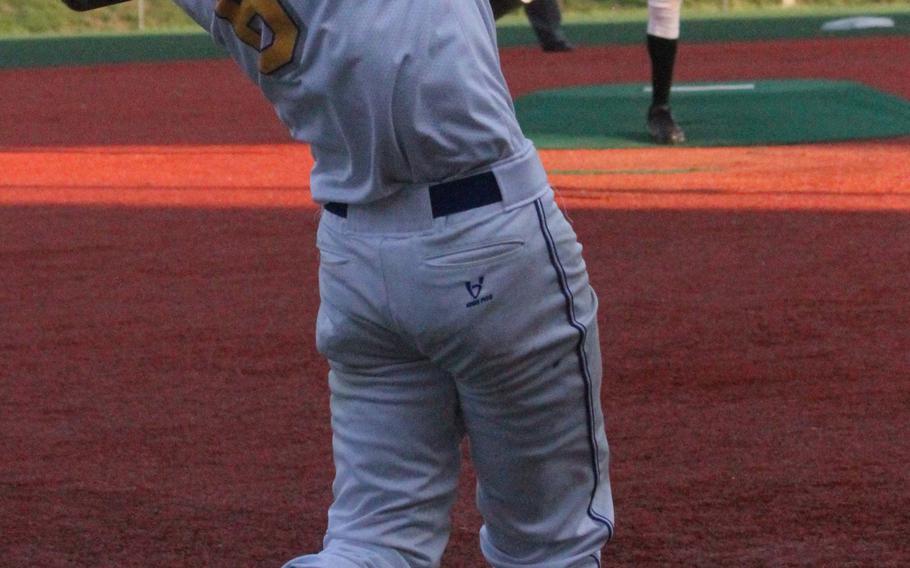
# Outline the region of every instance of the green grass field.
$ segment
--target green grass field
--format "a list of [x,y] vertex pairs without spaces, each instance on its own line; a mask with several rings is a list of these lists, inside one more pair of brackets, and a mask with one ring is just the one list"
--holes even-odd
[[[91,33],[121,33],[139,30],[139,0],[85,14],[70,11],[58,0],[0,0],[0,36],[47,35],[65,35]],[[857,13],[872,14],[883,12],[910,12],[910,5],[904,0],[804,0],[794,8],[782,8],[779,0],[686,0],[683,10],[683,20],[725,17],[749,17],[754,14],[788,17],[810,13],[849,14]],[[646,0],[563,0],[566,22],[604,22],[643,21],[646,17]],[[191,30],[195,25],[169,0],[143,0],[143,28],[150,31]],[[520,12],[503,18],[502,26],[527,26],[527,21]]]
[[[150,26],[142,33],[114,28],[98,28],[78,30],[67,28],[60,32],[21,32],[0,37],[0,68],[32,67],[184,59],[203,59],[223,57],[224,53],[194,24],[173,13],[168,25]],[[894,19],[895,27],[851,31],[847,35],[910,35],[910,5],[876,4],[862,8],[829,6],[812,8],[798,7],[786,10],[779,8],[745,8],[721,12],[697,8],[683,12],[682,35],[689,42],[714,42],[831,37],[833,33],[820,31],[822,24],[828,20],[849,15],[887,14]],[[570,39],[578,45],[631,44],[642,42],[646,12],[633,10],[604,13],[567,13],[565,28]],[[536,44],[536,40],[525,18],[519,14],[500,24],[498,29],[499,45],[505,47]],[[123,11],[124,5],[100,11]],[[37,0],[46,3],[57,0]]]

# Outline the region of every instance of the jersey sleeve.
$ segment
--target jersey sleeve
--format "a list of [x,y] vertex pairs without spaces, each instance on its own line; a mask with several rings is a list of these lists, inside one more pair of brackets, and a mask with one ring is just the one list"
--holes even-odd
[[214,14],[214,4],[215,0],[174,0],[175,4],[185,12],[198,24],[207,31],[211,33]]
[[229,52],[228,42],[223,36],[223,27],[216,24],[218,19],[215,14],[215,5],[218,0],[173,0],[178,7],[179,7],[209,34],[215,44]]

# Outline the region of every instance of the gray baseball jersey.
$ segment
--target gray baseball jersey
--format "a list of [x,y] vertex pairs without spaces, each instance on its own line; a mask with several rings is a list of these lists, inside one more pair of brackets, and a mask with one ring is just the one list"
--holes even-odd
[[364,203],[374,201],[412,184],[449,179],[525,151],[529,144],[519,128],[501,70],[495,42],[494,23],[485,0],[434,1],[420,0],[373,1],[339,0],[217,2],[213,0],[176,0],[220,45],[224,46],[271,102],[294,139],[311,143],[316,162],[311,179],[313,198],[320,202]]
[[600,566],[601,549],[613,532],[613,503],[608,473],[609,453],[600,401],[602,368],[597,330],[597,303],[575,233],[556,204],[537,152],[521,133],[499,65],[492,14],[486,0],[175,0],[221,44],[265,93],[295,138],[311,143],[316,162],[311,183],[314,198],[325,206],[318,229],[320,306],[316,324],[316,348],[328,359],[335,479],[322,551],[290,560],[285,568],[438,568],[450,533],[463,439],[467,435],[477,476],[477,506],[484,519],[479,541],[484,557],[494,568],[592,568]]

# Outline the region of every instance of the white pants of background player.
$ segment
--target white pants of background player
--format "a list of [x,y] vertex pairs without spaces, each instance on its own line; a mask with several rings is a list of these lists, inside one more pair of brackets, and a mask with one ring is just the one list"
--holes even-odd
[[485,521],[479,538],[485,559],[494,567],[589,568],[600,566],[601,549],[612,534],[613,506],[608,474],[608,449],[600,403],[601,363],[596,320],[597,304],[574,231],[555,204],[539,161],[532,173],[494,168],[504,201],[433,220],[425,190],[401,191],[379,205],[350,208],[346,219],[324,211],[319,229],[321,303],[317,326],[317,346],[330,362],[331,409],[336,476],[323,552],[291,560],[285,568],[417,568],[438,566],[450,533],[450,512],[455,498],[462,437],[467,435],[478,480],[477,505]]
[[682,0],[648,0],[648,13],[647,34],[667,39],[678,39],[680,34],[680,28],[681,8]]

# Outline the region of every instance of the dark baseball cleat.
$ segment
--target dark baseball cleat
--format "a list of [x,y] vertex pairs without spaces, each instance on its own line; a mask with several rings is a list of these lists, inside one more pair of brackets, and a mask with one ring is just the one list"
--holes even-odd
[[686,139],[683,131],[676,122],[668,105],[657,105],[649,107],[647,123],[648,130],[655,143],[662,144],[677,144],[685,142]]
[[544,52],[554,53],[561,52],[569,52],[574,50],[574,46],[570,43],[564,40],[559,40],[557,41],[549,42],[541,45]]

